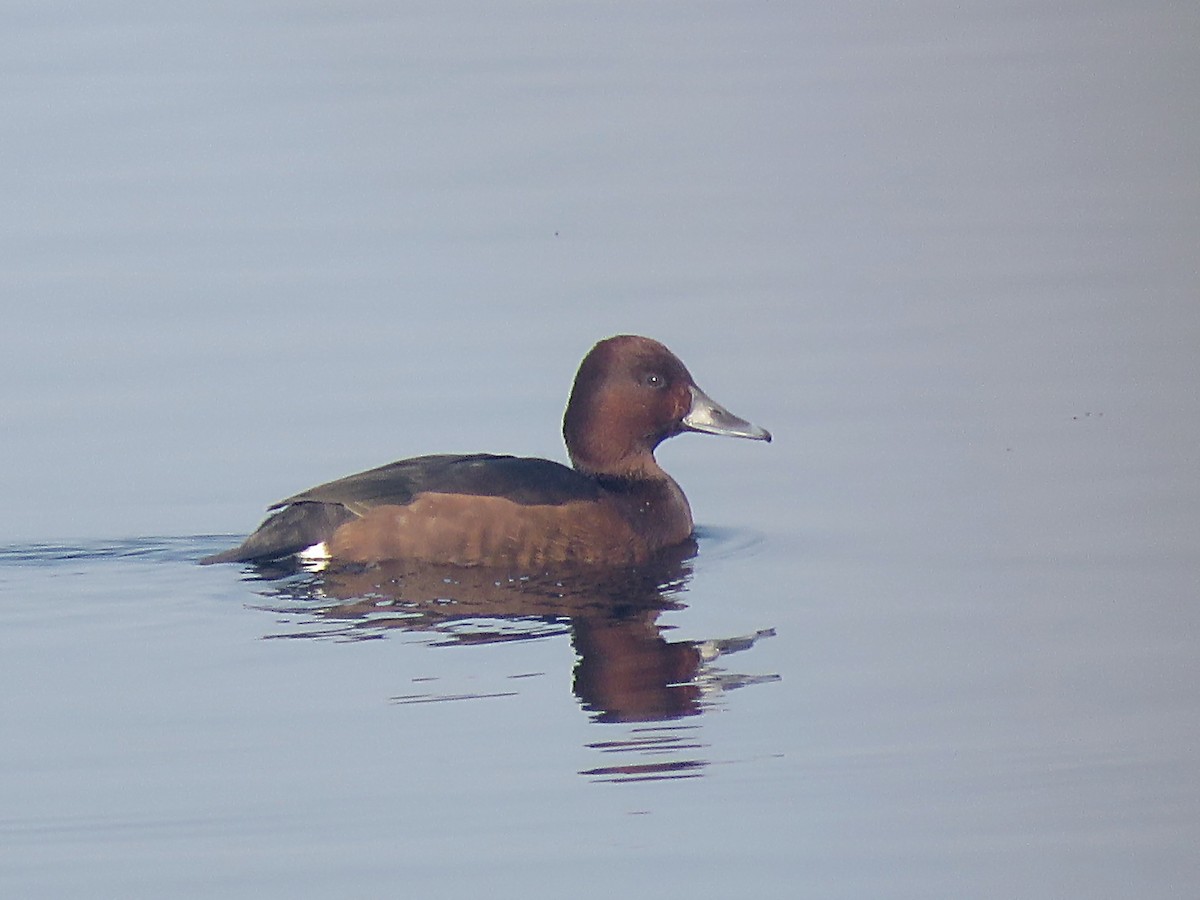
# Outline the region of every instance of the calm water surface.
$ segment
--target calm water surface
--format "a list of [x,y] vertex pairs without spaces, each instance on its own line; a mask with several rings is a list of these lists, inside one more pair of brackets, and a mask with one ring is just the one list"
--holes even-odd
[[[825,11],[789,4],[357,4],[351,9],[265,1],[204,9],[112,1],[75,9],[16,3],[0,36],[4,329],[0,330],[0,722],[0,896],[490,897],[1193,897],[1200,878],[1200,606],[1200,364],[1198,9],[1175,3],[845,5]],[[659,451],[696,510],[698,546],[634,574],[389,572],[365,579],[194,565],[254,527],[267,503],[331,478],[419,452],[495,451],[563,458],[558,421],[576,364],[595,340],[621,331],[651,334],[675,348],[709,394],[776,435],[771,446],[685,435]]]

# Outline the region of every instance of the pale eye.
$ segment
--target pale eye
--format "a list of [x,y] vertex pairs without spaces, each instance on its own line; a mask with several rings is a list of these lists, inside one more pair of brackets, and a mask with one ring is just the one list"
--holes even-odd
[[642,385],[657,389],[663,388],[666,384],[666,378],[657,372],[648,372],[642,376]]

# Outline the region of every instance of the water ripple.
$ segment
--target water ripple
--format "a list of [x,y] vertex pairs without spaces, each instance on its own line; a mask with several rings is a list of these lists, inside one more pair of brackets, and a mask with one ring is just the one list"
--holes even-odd
[[120,539],[104,539],[73,542],[30,542],[0,547],[0,565],[21,566],[51,566],[69,562],[108,560],[144,559],[174,562],[192,562],[237,538],[233,535],[201,535],[197,536],[155,536]]

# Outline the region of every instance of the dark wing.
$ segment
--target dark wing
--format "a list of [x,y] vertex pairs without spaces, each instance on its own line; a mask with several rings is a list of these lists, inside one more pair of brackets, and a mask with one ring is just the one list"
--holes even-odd
[[381,505],[405,505],[421,493],[443,493],[506,498],[521,505],[556,505],[595,499],[600,491],[597,481],[561,464],[542,459],[476,454],[472,455],[433,455],[402,460],[314,487],[271,506],[272,515],[240,546],[206,558],[201,563],[265,561],[291,555],[328,539],[339,526]]
[[431,455],[402,460],[318,486],[274,504],[272,509],[303,502],[331,503],[341,505],[359,516],[379,505],[405,505],[420,493],[442,493],[506,498],[523,505],[559,505],[574,501],[595,499],[600,491],[594,480],[567,467],[548,460],[484,454],[469,455]]

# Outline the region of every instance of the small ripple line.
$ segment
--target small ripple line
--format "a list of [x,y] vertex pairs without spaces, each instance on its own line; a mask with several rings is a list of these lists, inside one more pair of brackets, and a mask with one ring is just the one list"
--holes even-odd
[[199,535],[195,536],[147,536],[117,539],[99,539],[65,542],[30,542],[0,546],[0,566],[51,566],[84,561],[144,559],[168,561],[192,561],[237,538],[229,535]]

